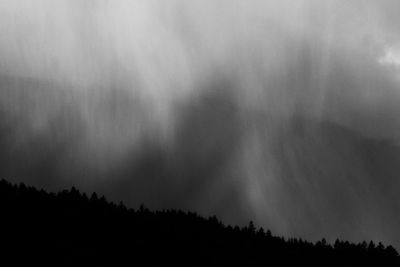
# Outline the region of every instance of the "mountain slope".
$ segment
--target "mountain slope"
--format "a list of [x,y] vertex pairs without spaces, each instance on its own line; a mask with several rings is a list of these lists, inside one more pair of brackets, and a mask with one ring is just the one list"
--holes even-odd
[[275,232],[297,235],[301,233],[308,238],[315,240],[324,236],[331,240],[338,236],[357,241],[368,238],[390,242],[398,242],[400,238],[397,230],[400,220],[398,213],[400,206],[398,173],[400,173],[400,149],[394,143],[367,138],[352,130],[333,123],[298,117],[294,117],[289,120],[265,129],[255,128],[258,138],[253,144],[247,142],[244,149],[257,147],[259,151],[255,161],[249,166],[253,169],[262,171],[253,173],[255,177],[247,183],[257,185],[258,191],[251,191],[253,195],[257,193],[262,196],[261,200],[254,200],[255,213],[265,225],[270,225]]
[[249,266],[263,264],[282,265],[307,264],[313,266],[361,265],[378,264],[388,266],[399,263],[399,256],[392,246],[384,247],[380,242],[378,246],[372,243],[352,244],[346,242],[336,241],[334,246],[327,244],[325,239],[314,244],[301,240],[275,237],[261,229],[256,229],[251,221],[248,226],[242,228],[225,226],[215,217],[203,218],[194,213],[171,210],[152,212],[142,206],[138,211],[128,209],[123,205],[110,203],[103,197],[98,197],[95,193],[89,198],[74,188],[57,193],[48,193],[21,184],[17,186],[2,180],[0,184],[0,210],[3,220],[1,246],[2,259],[11,258],[16,265],[24,262],[50,264],[61,266],[82,263],[102,265],[137,264],[149,266],[163,266],[172,264],[176,266]]

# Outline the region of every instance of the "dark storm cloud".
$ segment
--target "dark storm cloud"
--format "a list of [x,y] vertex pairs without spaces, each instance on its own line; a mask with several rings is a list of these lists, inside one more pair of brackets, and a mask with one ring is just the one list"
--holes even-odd
[[[1,119],[0,134],[1,153],[1,177],[12,177],[20,181],[29,181],[39,186],[47,186],[52,187],[59,182],[53,179],[62,175],[59,170],[75,139],[81,136],[79,115],[74,107],[73,103],[69,103],[67,96],[54,91],[54,84],[42,82],[29,78],[1,76],[0,81],[1,108],[0,115]],[[47,101],[43,101],[42,96],[46,95]],[[35,94],[30,93],[35,90]]]
[[143,202],[152,207],[193,209],[207,215],[215,213],[230,222],[242,222],[252,219],[279,234],[294,235],[316,238],[323,236],[355,239],[372,238],[400,244],[398,225],[399,191],[398,173],[399,157],[400,45],[399,20],[395,13],[399,4],[395,0],[375,1],[265,0],[175,1],[108,1],[0,0],[0,7],[0,175],[15,181],[25,181],[52,189],[75,185],[87,191],[96,190],[116,200],[122,199],[134,207]]
[[231,209],[235,206],[240,210],[240,203],[234,181],[230,180],[227,172],[242,141],[242,128],[237,105],[233,98],[231,86],[236,86],[227,81],[213,81],[204,85],[208,88],[202,90],[202,94],[192,100],[177,107],[176,133],[170,145],[160,144],[144,141],[139,151],[134,150],[131,157],[127,157],[117,172],[122,179],[119,183],[110,182],[113,187],[112,194],[119,196],[130,196],[137,202],[143,201],[157,208],[168,207],[178,207],[186,209],[194,209],[207,213],[211,211],[223,215],[227,212],[232,213]]
[[[89,146],[82,142],[87,134],[86,125],[75,106],[66,104],[58,108],[50,115],[46,113],[48,108],[41,98],[33,99],[24,90],[37,90],[35,95],[52,95],[55,84],[42,83],[29,79],[2,77],[2,94],[7,97],[7,101],[16,102],[23,106],[23,111],[4,110],[0,114],[3,118],[1,128],[2,135],[0,139],[2,150],[0,157],[2,161],[1,177],[10,177],[17,181],[25,181],[36,185],[55,189],[77,184],[84,188],[89,184],[88,190],[97,189],[116,200],[123,199],[129,203],[143,203],[157,208],[175,207],[217,212],[222,215],[228,210],[226,201],[234,199],[239,204],[233,182],[222,175],[229,166],[241,141],[241,125],[237,105],[233,97],[231,81],[210,81],[203,85],[202,94],[176,108],[177,115],[176,126],[177,130],[171,143],[167,145],[150,137],[144,138],[139,146],[130,148],[122,160],[110,165],[105,169],[95,165],[91,165],[78,154],[80,145]],[[103,99],[104,103],[99,104],[103,120],[125,120],[119,117],[120,108],[114,106],[116,101],[119,105],[128,96],[114,96],[112,94]],[[33,122],[29,121],[30,114],[34,117],[43,112],[50,118],[44,118],[46,127],[34,130]],[[60,97],[64,102],[67,97],[62,94],[46,101],[49,105],[60,104]],[[102,150],[104,159],[112,160],[114,155]],[[116,138],[119,133],[115,132]]]

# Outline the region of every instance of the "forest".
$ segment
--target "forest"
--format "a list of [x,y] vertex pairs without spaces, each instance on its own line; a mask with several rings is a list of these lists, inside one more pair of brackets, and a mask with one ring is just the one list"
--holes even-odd
[[272,234],[270,230],[259,228],[251,221],[244,227],[225,225],[215,216],[204,218],[195,213],[176,210],[151,211],[143,205],[135,210],[127,207],[121,202],[117,204],[109,201],[103,196],[99,196],[95,193],[89,196],[73,187],[56,193],[48,192],[23,184],[13,184],[3,179],[0,184],[1,240],[1,261],[10,260],[16,265],[35,264],[58,266],[72,266],[86,264],[94,266],[303,266],[400,266],[399,254],[393,246],[366,241],[357,244],[338,239],[332,244],[323,239],[317,242],[311,242],[298,238],[279,237]]

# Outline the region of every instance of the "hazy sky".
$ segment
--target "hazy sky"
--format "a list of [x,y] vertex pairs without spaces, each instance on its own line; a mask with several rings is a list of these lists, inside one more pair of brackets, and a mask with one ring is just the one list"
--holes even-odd
[[134,207],[143,202],[153,208],[180,208],[193,210],[205,215],[217,214],[227,223],[244,223],[250,220],[281,235],[321,238],[373,239],[400,245],[400,182],[397,176],[400,170],[400,20],[400,2],[396,0],[198,0],[93,0],[0,0],[0,175],[12,181],[23,181],[53,190],[75,185],[88,192],[96,190],[114,200],[122,200]]

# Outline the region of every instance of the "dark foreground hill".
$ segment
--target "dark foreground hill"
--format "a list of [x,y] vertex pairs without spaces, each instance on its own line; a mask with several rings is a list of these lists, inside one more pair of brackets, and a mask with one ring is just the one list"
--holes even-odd
[[323,240],[313,243],[297,239],[288,239],[272,236],[270,232],[255,228],[251,221],[248,226],[240,228],[223,225],[216,217],[203,218],[194,213],[171,210],[154,212],[142,207],[138,210],[127,209],[123,204],[116,205],[93,193],[90,198],[74,188],[57,193],[48,193],[23,184],[13,185],[3,179],[0,184],[1,240],[0,261],[12,260],[14,265],[27,263],[57,266],[72,266],[85,264],[92,266],[272,266],[396,266],[400,263],[397,251],[391,246],[386,247],[381,244],[367,243],[354,244],[337,240],[332,246]]

